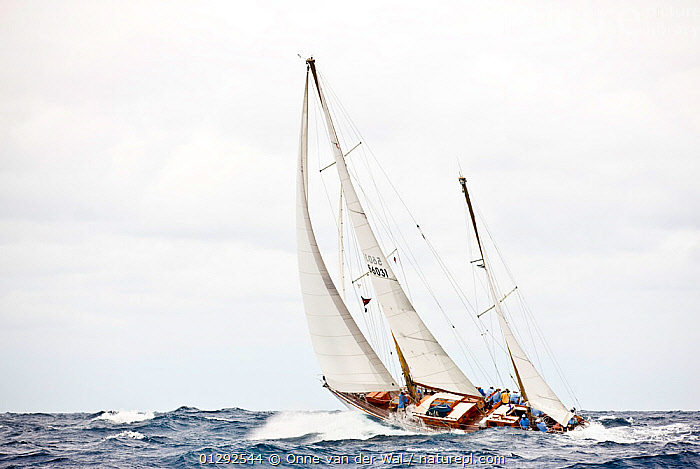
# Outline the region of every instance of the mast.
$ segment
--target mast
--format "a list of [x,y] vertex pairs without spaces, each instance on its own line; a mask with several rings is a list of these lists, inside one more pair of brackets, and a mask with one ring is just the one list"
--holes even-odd
[[464,193],[482,259],[482,265],[486,273],[489,290],[510,357],[523,398],[533,407],[544,412],[562,425],[566,426],[573,415],[563,404],[553,391],[547,384],[529,359],[517,340],[508,322],[502,309],[488,260],[485,254],[479,235],[476,219],[464,177],[460,176],[459,181]]
[[339,276],[339,282],[341,291],[341,295],[345,300],[345,284],[344,263],[343,228],[343,196],[341,190],[339,198],[338,232],[338,254]]
[[308,59],[309,64],[326,120],[326,125],[348,212],[373,285],[383,312],[415,381],[425,385],[473,396],[481,396],[475,387],[447,354],[417,314],[398,281],[377,240],[358,197],[351,179],[317,74],[314,59]]
[[307,70],[303,107],[297,171],[296,217],[297,237],[297,249],[300,283],[307,323],[314,351],[328,386],[337,391],[353,392],[389,391],[398,389],[394,379],[369,344],[352,317],[339,294],[320,254],[311,223],[308,206],[308,166],[307,162],[308,136],[308,91],[309,75]]
[[[487,261],[484,252],[479,234],[475,215],[466,184],[466,178],[460,176],[459,179],[465,197],[480,253],[482,264],[487,276],[487,281],[490,294],[494,303],[494,309],[495,307],[498,313],[500,310],[500,301],[496,294],[490,271],[490,266],[487,265]],[[526,392],[519,374],[517,366],[515,364],[510,347],[506,344],[516,376],[522,397],[524,401],[527,401]],[[499,313],[499,316],[503,313]]]
[[408,393],[415,402],[418,401],[414,382],[412,379],[409,367],[395,337],[392,332],[392,338],[394,342],[397,352],[397,354],[400,364],[406,385]]

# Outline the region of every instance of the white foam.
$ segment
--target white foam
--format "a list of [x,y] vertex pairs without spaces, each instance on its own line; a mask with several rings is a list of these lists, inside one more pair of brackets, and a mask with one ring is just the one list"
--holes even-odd
[[573,440],[577,440],[583,444],[609,441],[624,444],[628,444],[653,441],[660,442],[676,442],[687,441],[696,439],[692,434],[693,428],[690,424],[684,423],[677,423],[660,426],[626,426],[607,428],[598,422],[591,422],[588,427],[578,430],[566,433],[565,435]]
[[235,420],[230,419],[215,417],[205,416],[204,418],[208,420],[217,421],[227,422],[232,423],[239,423]]
[[138,432],[130,431],[123,431],[118,434],[107,437],[107,439],[129,438],[134,439],[140,440],[145,438],[145,435],[142,434]]
[[153,419],[155,414],[151,411],[120,410],[118,411],[107,411],[96,417],[92,420],[107,420],[119,424],[126,424]]
[[402,429],[389,427],[381,424],[358,412],[349,411],[337,412],[311,412],[292,411],[277,413],[267,419],[263,425],[253,430],[248,438],[254,440],[270,440],[300,437],[311,434],[313,442],[322,441],[333,441],[349,439],[364,440],[380,435],[408,435],[414,433]]

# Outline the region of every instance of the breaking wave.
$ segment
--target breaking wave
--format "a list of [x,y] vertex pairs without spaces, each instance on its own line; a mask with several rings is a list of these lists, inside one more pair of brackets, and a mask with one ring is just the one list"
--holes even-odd
[[311,412],[289,411],[275,414],[266,420],[263,425],[253,430],[247,437],[251,440],[272,440],[298,438],[306,437],[311,442],[349,440],[366,440],[380,435],[389,436],[407,435],[412,433],[403,429],[387,426],[358,412]]
[[594,421],[587,427],[564,435],[574,440],[593,443],[612,442],[622,444],[635,444],[648,442],[669,443],[687,441],[697,441],[697,436],[693,435],[693,426],[689,423],[674,423],[657,426],[634,426],[629,422],[625,425],[608,425],[609,419],[600,418],[604,422]]
[[137,411],[133,410],[129,411],[125,410],[114,411],[106,411],[93,419],[94,420],[106,420],[118,424],[127,424],[149,420],[153,419],[155,416],[152,411]]
[[140,440],[145,438],[145,435],[141,434],[140,432],[128,431],[123,431],[118,434],[107,437],[107,439],[114,439],[127,438]]

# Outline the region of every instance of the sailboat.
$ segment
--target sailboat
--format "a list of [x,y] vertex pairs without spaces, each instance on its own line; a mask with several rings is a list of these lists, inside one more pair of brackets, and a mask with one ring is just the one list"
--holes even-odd
[[[474,210],[464,176],[459,179],[481,255],[479,267],[485,272],[489,292],[520,393],[496,389],[477,388],[444,349],[416,311],[380,245],[361,202],[350,174],[313,58],[307,61],[297,171],[296,220],[299,275],[305,313],[312,344],[323,374],[322,385],[347,406],[379,419],[405,427],[428,431],[454,429],[471,432],[490,427],[511,427],[549,431],[566,431],[585,425],[587,421],[565,406],[545,381],[521,346],[504,313],[488,258],[483,248]],[[334,159],[345,207],[372,287],[388,327],[401,371],[401,381],[395,378],[368,341],[350,312],[323,259],[312,224],[309,207],[308,132],[310,92],[318,97]]]

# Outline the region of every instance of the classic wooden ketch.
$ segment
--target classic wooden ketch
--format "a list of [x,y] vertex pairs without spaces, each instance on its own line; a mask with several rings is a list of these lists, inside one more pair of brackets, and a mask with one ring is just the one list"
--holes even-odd
[[[425,430],[456,429],[475,431],[481,428],[500,426],[520,427],[525,416],[534,425],[533,412],[539,412],[550,431],[561,431],[583,425],[583,419],[567,409],[540,375],[518,342],[500,305],[500,298],[480,239],[475,215],[464,178],[459,179],[481,253],[481,265],[486,273],[490,294],[521,394],[519,399],[493,399],[498,391],[486,395],[479,390],[453,361],[426,326],[412,305],[379,244],[354,187],[317,73],[314,58],[308,58],[307,63],[297,174],[297,245],[300,280],[305,312],[313,347],[324,376],[324,386],[345,404],[379,419]],[[308,107],[310,82],[315,89],[322,109],[347,211],[376,296],[390,329],[403,376],[403,383],[398,384],[367,340],[354,320],[327,269],[317,244],[309,213],[308,193]],[[409,410],[401,410],[405,395]]]

